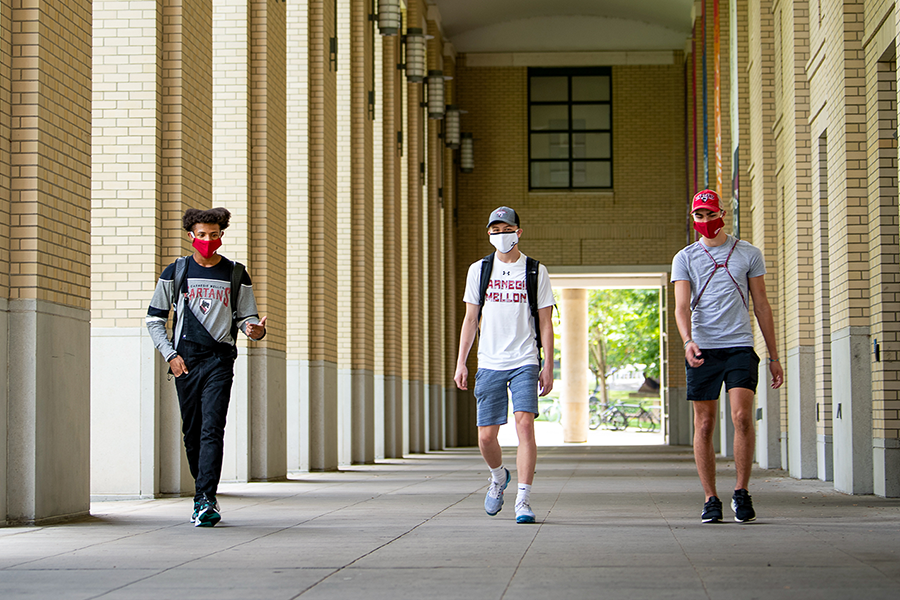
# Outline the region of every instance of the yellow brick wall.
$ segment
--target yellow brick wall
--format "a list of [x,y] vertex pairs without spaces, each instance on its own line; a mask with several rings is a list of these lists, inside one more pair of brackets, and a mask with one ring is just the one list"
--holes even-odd
[[[456,72],[457,103],[469,113],[463,115],[461,130],[474,133],[475,172],[457,176],[459,202],[456,247],[456,299],[460,303],[468,265],[492,251],[486,236],[485,221],[491,210],[500,205],[509,205],[519,213],[522,223],[522,251],[550,267],[566,265],[667,265],[686,242],[686,197],[684,137],[685,121],[683,56],[674,52],[672,65],[612,66],[614,190],[594,192],[528,192],[527,69],[507,67],[466,67],[463,59]],[[669,336],[671,357],[681,346],[677,334]],[[681,369],[670,368],[671,378],[684,377]]]
[[351,76],[351,167],[352,171],[351,188],[351,221],[352,246],[348,249],[352,259],[352,307],[351,318],[353,335],[351,365],[353,369],[372,371],[374,367],[374,291],[373,162],[373,122],[370,117],[368,98],[370,90],[374,90],[372,41],[374,34],[368,16],[369,3],[365,0],[352,0],[350,6],[350,37],[346,45],[352,53]]
[[287,241],[286,292],[288,311],[286,324],[288,360],[308,360],[310,339],[309,287],[310,275],[309,160],[309,82],[308,11],[306,3],[287,3],[287,10],[287,146],[287,164],[286,187],[287,205],[286,222],[289,239]]
[[337,156],[336,152],[337,108],[336,74],[329,67],[328,41],[334,34],[333,2],[323,0],[310,0],[309,5],[309,91],[310,95],[309,116],[309,148],[310,178],[309,183],[310,253],[309,278],[310,296],[310,360],[337,363],[337,254],[336,239]]
[[[112,1],[94,1],[93,6],[93,62],[91,256],[91,291],[92,325],[96,327],[142,327],[147,305],[163,265],[160,249],[162,243],[160,193],[162,172],[161,149],[162,5],[155,0],[125,4]],[[123,234],[149,252],[123,253],[118,245]],[[132,66],[148,59],[155,68],[136,69]]]
[[[900,319],[900,297],[895,290],[900,282],[898,227],[900,223],[897,189],[897,75],[895,54],[878,39],[866,45],[866,119],[868,162],[868,234],[871,294],[870,335],[880,345],[880,360],[872,361],[873,427],[876,437],[900,438],[900,341],[897,324]],[[895,29],[893,20],[885,20],[894,4],[871,0],[866,3],[866,40],[880,32],[879,26],[884,21],[884,32],[893,43]]]
[[11,107],[10,103],[11,91],[11,60],[12,42],[11,19],[11,0],[0,0],[0,297],[5,298],[9,297],[9,235],[10,211],[10,141]]
[[[190,252],[188,239],[182,227],[182,215],[187,208],[208,209],[212,204],[212,77],[212,16],[210,3],[182,3],[175,1],[161,0],[162,35],[162,90],[161,181],[162,229],[160,270],[178,257]],[[141,304],[146,309],[146,295]]]
[[63,7],[53,3],[30,4],[12,11],[10,27],[13,32],[10,67],[9,195],[9,298],[14,299],[38,299],[87,310],[90,304],[90,223],[91,121],[91,5],[87,0],[76,0]]
[[338,296],[337,300],[338,322],[338,363],[340,369],[350,369],[353,358],[353,343],[352,320],[353,305],[352,296],[353,289],[352,278],[353,255],[351,248],[354,242],[351,229],[353,220],[351,190],[352,169],[351,134],[351,77],[350,0],[338,0],[336,6],[338,11],[337,28],[338,57],[336,74],[337,84],[337,160],[340,167],[337,171],[337,242],[341,250],[337,255]]
[[382,106],[383,122],[382,126],[383,186],[383,264],[384,290],[381,311],[383,322],[384,374],[388,376],[400,376],[403,368],[402,335],[403,314],[401,301],[403,296],[401,263],[403,258],[401,235],[402,230],[400,197],[401,183],[401,167],[402,159],[397,141],[397,134],[400,130],[399,116],[401,112],[402,95],[399,71],[396,67],[399,55],[399,36],[382,38],[382,71],[383,87]]
[[251,240],[251,265],[254,291],[261,316],[268,316],[274,323],[264,341],[268,348],[285,351],[286,333],[284,326],[286,315],[285,297],[286,277],[284,258],[287,246],[285,169],[286,87],[285,57],[286,15],[284,3],[255,0],[250,3],[251,45],[250,80],[251,86],[251,173],[249,225]]

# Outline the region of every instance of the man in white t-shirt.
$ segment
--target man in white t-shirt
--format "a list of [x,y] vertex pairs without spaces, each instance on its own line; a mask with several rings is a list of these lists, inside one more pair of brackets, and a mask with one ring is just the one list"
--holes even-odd
[[517,462],[518,490],[515,509],[517,523],[535,523],[535,516],[530,506],[530,494],[537,454],[534,432],[534,420],[538,412],[538,391],[543,396],[551,391],[553,384],[553,331],[551,313],[554,301],[547,269],[538,263],[536,300],[540,334],[546,359],[542,368],[537,341],[537,332],[527,293],[527,257],[520,252],[517,244],[522,233],[518,215],[510,207],[500,207],[491,213],[487,227],[491,244],[496,248],[482,311],[481,292],[482,260],[473,263],[469,268],[464,299],[466,310],[461,331],[457,367],[454,379],[459,389],[468,390],[466,361],[481,322],[475,390],[480,451],[491,471],[491,478],[485,500],[485,511],[493,517],[502,509],[504,492],[511,478],[509,471],[503,465],[501,448],[498,441],[499,427],[507,422],[509,394],[512,399],[518,437]]

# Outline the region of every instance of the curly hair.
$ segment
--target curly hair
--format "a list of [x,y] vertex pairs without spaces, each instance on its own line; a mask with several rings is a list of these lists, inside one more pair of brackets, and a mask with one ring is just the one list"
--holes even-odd
[[218,224],[223,232],[229,225],[231,213],[226,209],[221,207],[205,210],[190,208],[186,210],[183,216],[183,227],[186,231],[191,232],[197,223],[212,224]]

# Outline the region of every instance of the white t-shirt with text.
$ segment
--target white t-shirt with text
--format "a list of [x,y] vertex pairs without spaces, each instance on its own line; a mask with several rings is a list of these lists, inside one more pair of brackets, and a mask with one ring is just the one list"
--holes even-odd
[[[526,257],[523,253],[515,263],[504,263],[497,258],[496,253],[484,304],[478,346],[478,368],[493,370],[510,370],[531,364],[538,365],[538,356],[534,325],[527,299],[526,280]],[[467,275],[466,288],[463,301],[478,306],[482,260],[471,264]],[[538,309],[555,305],[547,268],[541,263],[538,270]]]

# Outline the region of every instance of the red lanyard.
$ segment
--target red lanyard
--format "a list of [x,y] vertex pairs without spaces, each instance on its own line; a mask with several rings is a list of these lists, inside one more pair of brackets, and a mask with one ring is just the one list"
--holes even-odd
[[724,263],[718,263],[701,241],[696,242],[699,246],[713,262],[714,268],[706,282],[691,306],[691,310],[695,309],[710,282],[719,268],[724,268],[726,272],[736,286],[745,307],[749,308],[748,304],[740,287],[728,268],[728,263],[732,254],[734,251],[739,240],[736,239],[734,244],[728,254]]

